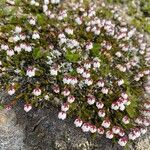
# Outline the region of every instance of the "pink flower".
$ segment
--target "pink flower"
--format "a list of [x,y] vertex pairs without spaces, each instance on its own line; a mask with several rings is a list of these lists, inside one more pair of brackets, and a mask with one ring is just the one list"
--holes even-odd
[[65,31],[67,34],[73,35],[73,29],[69,28],[66,28]]
[[87,70],[91,68],[91,63],[90,62],[86,62],[85,64],[84,62],[84,66]]
[[8,91],[9,96],[10,95],[13,95],[15,93],[15,89],[13,85],[11,85]]
[[53,90],[55,93],[59,93],[60,91],[60,89],[58,85],[57,85],[53,87]]
[[81,128],[83,132],[89,132],[90,130],[90,124],[88,123],[84,123]]
[[108,118],[107,118],[102,122],[102,126],[105,128],[109,128],[111,123],[110,122]]
[[125,107],[122,103],[122,105],[120,105],[119,109],[122,111],[126,110],[125,109]]
[[30,45],[26,45],[25,50],[25,51],[30,52],[32,51],[32,47]]
[[122,53],[118,51],[119,52],[117,52],[114,54],[118,57],[121,57],[122,55]]
[[144,70],[144,74],[147,75],[149,75],[150,74],[150,70]]
[[69,110],[69,104],[68,103],[64,103],[61,107],[61,111],[65,112]]
[[99,110],[100,109],[104,107],[104,104],[100,101],[101,102],[96,102],[96,106]]
[[90,78],[90,72],[89,71],[85,71],[82,73],[82,77],[86,78]]
[[105,117],[105,111],[101,109],[101,110],[98,111],[98,116],[101,117]]
[[67,89],[63,89],[65,90],[61,93],[65,96],[68,96],[70,93],[71,92]]
[[86,45],[86,50],[89,50],[93,48],[93,43],[92,42],[88,42]]
[[139,117],[135,119],[135,123],[139,124],[143,124],[143,118],[141,117]]
[[77,73],[82,74],[84,72],[84,68],[82,67],[78,67],[77,69]]
[[146,118],[145,118],[143,123],[145,126],[149,126],[150,124],[150,120]]
[[70,83],[73,85],[77,84],[78,81],[76,77],[72,77]]
[[33,94],[36,96],[42,95],[41,94],[41,89],[40,88],[36,88],[33,90]]
[[66,112],[61,111],[61,112],[58,113],[58,118],[63,120],[66,119],[66,115],[67,117]]
[[73,103],[75,101],[75,97],[71,95],[67,97],[67,100],[69,103]]
[[122,79],[117,82],[118,86],[122,85],[123,83],[124,85],[124,80]]
[[99,80],[97,83],[98,87],[104,87],[104,81],[103,80]]
[[28,104],[26,104],[24,105],[24,109],[27,113],[28,112],[32,109],[32,105]]
[[120,127],[120,132],[117,134],[122,137],[126,134],[125,133],[124,130],[121,128]]
[[120,131],[120,127],[116,126],[113,126],[112,131],[114,134],[118,134]]
[[93,80],[88,78],[89,79],[85,79],[85,84],[89,86],[93,84]]
[[123,93],[121,94],[122,98],[127,99],[128,99],[128,95],[125,93]]
[[128,136],[130,138],[128,139],[135,140],[136,139],[136,135],[132,132],[130,132]]
[[10,105],[6,105],[5,108],[7,110],[11,110],[12,108],[12,106]]
[[63,79],[63,83],[66,84],[70,84],[71,80],[71,78],[67,76],[66,75]]
[[90,95],[89,97],[88,95],[87,102],[89,105],[93,105],[95,102],[95,97],[92,95]]
[[56,67],[52,67],[50,70],[50,74],[53,76],[57,76],[58,72],[58,68]]
[[128,139],[125,137],[121,138],[120,138],[118,142],[119,145],[124,146],[127,144]]
[[27,76],[31,77],[35,76],[35,72],[36,68],[30,67],[28,67],[26,74]]
[[102,91],[103,94],[108,94],[108,89],[104,87],[103,87],[101,91]]
[[128,101],[126,99],[120,98],[117,100],[119,107],[119,108],[121,111],[125,110],[125,103]]
[[103,127],[101,127],[97,129],[98,133],[100,134],[104,134],[104,130],[105,131]]
[[8,45],[1,44],[1,49],[4,50],[8,50],[9,49]]
[[122,122],[125,124],[129,124],[130,120],[128,116],[125,116],[122,118]]
[[17,51],[19,53],[21,51],[21,47],[16,45],[14,48],[14,51]]
[[95,68],[99,68],[100,66],[100,62],[98,61],[94,61],[93,64],[94,69]]
[[106,138],[111,139],[114,137],[113,132],[109,130],[109,131],[106,132]]
[[90,131],[91,133],[95,133],[97,130],[97,129],[95,125],[91,125],[90,127]]
[[9,56],[13,56],[15,54],[13,50],[7,50],[7,55]]
[[113,102],[111,106],[111,109],[116,110],[120,109],[119,108],[118,102]]
[[81,127],[83,123],[83,121],[79,118],[77,118],[74,122],[75,126],[77,127]]
[[75,19],[75,22],[80,25],[82,24],[82,18],[78,17]]
[[15,32],[18,33],[20,33],[22,30],[22,28],[18,26],[15,27]]
[[144,107],[147,109],[150,109],[150,102],[148,101],[144,103]]
[[139,128],[135,128],[131,131],[135,134],[136,138],[140,137],[141,133]]
[[150,110],[143,110],[141,111],[144,116],[150,117]]

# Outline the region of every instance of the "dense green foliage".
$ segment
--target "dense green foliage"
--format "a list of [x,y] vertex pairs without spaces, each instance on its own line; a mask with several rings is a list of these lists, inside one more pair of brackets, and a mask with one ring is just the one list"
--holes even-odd
[[[58,118],[62,120],[66,118],[66,114],[80,118],[75,121],[75,125],[79,127],[79,123],[84,122],[81,128],[85,132],[90,131],[94,134],[97,130],[100,133],[102,127],[106,128],[106,138],[110,138],[120,139],[119,144],[123,146],[126,144],[128,132],[131,131],[128,138],[133,140],[139,137],[139,133],[143,134],[142,130],[146,130],[144,127],[149,125],[149,120],[141,112],[146,109],[142,106],[147,103],[143,96],[144,94],[144,89],[143,85],[146,78],[149,74],[148,62],[146,60],[148,47],[145,42],[143,36],[132,27],[129,27],[125,22],[114,19],[113,13],[103,6],[99,7],[93,3],[74,3],[66,4],[50,3],[46,1],[39,0],[37,4],[32,0],[20,1],[18,0],[11,4],[5,1],[1,2],[0,19],[0,42],[1,46],[0,51],[0,60],[1,64],[0,83],[1,89],[8,92],[14,99],[9,101],[9,103],[3,101],[1,105],[5,105],[7,109],[13,106],[20,99],[25,102],[24,111],[29,111],[33,106],[40,107],[44,107],[50,104],[58,104],[61,108]],[[142,118],[143,123],[139,123],[139,117]]]

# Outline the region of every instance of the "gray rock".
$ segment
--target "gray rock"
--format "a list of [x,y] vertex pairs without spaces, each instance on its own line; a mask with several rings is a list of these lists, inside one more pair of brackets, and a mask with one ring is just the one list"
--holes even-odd
[[23,142],[24,136],[22,128],[18,125],[16,123],[16,118],[15,113],[11,110],[12,111],[1,110],[0,113],[0,150],[21,150],[19,149],[23,150],[24,148],[24,144]]
[[22,104],[15,107],[15,110],[18,123],[21,125],[24,131],[25,136],[24,143],[28,148],[27,150],[80,150],[101,150],[99,149],[106,150],[122,150],[123,148],[116,144],[114,144],[109,140],[102,136],[97,136],[95,139],[91,134],[87,133],[83,133],[80,129],[75,127],[73,123],[73,119],[68,118],[64,121],[58,119],[57,115],[58,113],[57,109],[51,106],[49,108],[39,109],[35,109],[35,108],[27,113],[21,108],[23,108]]

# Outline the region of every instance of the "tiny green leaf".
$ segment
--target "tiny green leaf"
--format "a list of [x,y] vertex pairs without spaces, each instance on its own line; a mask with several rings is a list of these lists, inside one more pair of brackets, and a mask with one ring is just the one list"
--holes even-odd
[[32,55],[34,59],[38,59],[42,57],[43,55],[42,56],[42,52],[39,48],[35,48],[33,51]]
[[69,49],[66,53],[65,57],[68,61],[73,62],[77,62],[80,58],[80,54],[76,52],[77,53],[72,53]]

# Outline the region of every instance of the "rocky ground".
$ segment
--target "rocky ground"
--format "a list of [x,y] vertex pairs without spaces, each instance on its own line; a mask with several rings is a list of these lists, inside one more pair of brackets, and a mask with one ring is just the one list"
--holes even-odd
[[[49,108],[39,109],[34,109],[27,113],[26,114],[22,108],[22,103],[20,102],[15,109],[9,111],[3,110],[0,111],[0,150],[123,150],[123,148],[116,144],[114,144],[103,136],[98,136],[97,138],[93,137],[89,134],[86,134],[81,131],[81,129],[75,128],[73,123],[73,119],[67,119],[64,121],[59,120],[57,117],[57,113],[58,113],[57,109],[51,106]],[[150,150],[149,145],[150,137],[150,133],[147,133],[147,135],[134,143],[126,149],[133,150]]]
[[17,120],[15,112],[13,110],[9,111],[3,110],[1,111],[0,112],[0,150],[23,150],[24,144],[23,139],[24,141],[24,135],[22,127],[18,124],[17,125]]
[[108,150],[113,150],[111,149],[118,150],[122,150],[122,149],[119,145],[115,145],[111,143],[112,142],[108,140],[104,137],[92,138],[90,134],[82,134],[84,133],[80,131],[82,130],[75,127],[73,123],[73,119],[67,119],[64,121],[58,119],[57,116],[58,112],[55,107],[50,106],[52,107],[36,110],[38,109],[35,109],[27,113],[23,112],[20,106],[18,109],[15,109],[16,116],[19,124],[23,127],[25,136],[24,142],[27,146],[27,150],[101,150],[99,149]]
[[26,114],[22,109],[19,103],[18,106],[13,110],[8,111],[4,110],[3,109],[0,113],[0,119],[1,117],[0,124],[0,150],[101,150],[99,149],[108,150],[122,150],[122,149],[119,145],[113,144],[108,140],[104,137],[100,137],[96,138],[92,137],[88,134],[83,134],[80,129],[76,128],[73,124],[73,120],[71,119],[67,119],[66,121],[62,121],[57,119],[57,112],[56,108],[53,107],[41,109],[34,109]]

